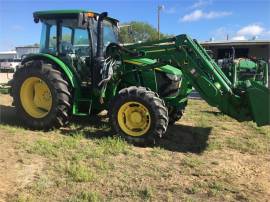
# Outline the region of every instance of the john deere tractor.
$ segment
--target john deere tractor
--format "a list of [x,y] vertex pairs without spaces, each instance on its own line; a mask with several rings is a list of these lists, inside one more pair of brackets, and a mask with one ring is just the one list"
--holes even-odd
[[40,47],[40,53],[29,55],[22,61],[22,67],[15,73],[12,88],[12,94],[17,113],[27,126],[36,129],[47,130],[68,124],[71,116],[87,116],[105,109],[109,111],[109,118],[114,130],[128,141],[140,143],[153,142],[165,135],[168,124],[172,124],[181,117],[188,101],[188,97],[193,87],[198,91],[203,99],[211,105],[216,107],[222,112],[240,121],[254,121],[260,126],[270,124],[269,111],[269,90],[255,81],[247,80],[243,88],[239,89],[234,86],[203,48],[197,42],[186,35],[180,35],[168,39],[125,46],[120,45],[118,41],[118,20],[108,17],[106,12],[100,14],[82,10],[62,10],[58,11],[40,11],[33,14],[35,23],[42,22],[42,29]]
[[252,80],[265,86],[268,87],[269,81],[268,75],[269,71],[269,68],[267,62],[261,59],[253,58],[255,57],[249,58],[235,58],[235,50],[233,46],[232,49],[232,55],[227,58],[220,59],[218,60],[218,64],[229,79],[234,87],[243,85],[245,89],[245,82],[248,80]]

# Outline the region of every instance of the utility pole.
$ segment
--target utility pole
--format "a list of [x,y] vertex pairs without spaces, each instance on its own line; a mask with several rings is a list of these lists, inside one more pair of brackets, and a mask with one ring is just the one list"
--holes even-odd
[[158,17],[157,15],[158,19],[158,40],[160,40],[160,12],[164,9],[164,5],[159,5],[158,8]]

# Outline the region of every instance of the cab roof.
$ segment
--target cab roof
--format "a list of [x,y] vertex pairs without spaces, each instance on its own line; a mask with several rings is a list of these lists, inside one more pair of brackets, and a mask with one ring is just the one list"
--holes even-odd
[[[86,13],[91,13],[95,16],[97,16],[100,14],[95,12],[79,9],[77,10],[53,10],[41,11],[37,11],[33,13],[33,16],[35,20],[43,19],[47,19],[66,18],[76,18],[81,14]],[[118,20],[110,17],[105,18],[110,21],[112,21],[116,23],[119,22]]]

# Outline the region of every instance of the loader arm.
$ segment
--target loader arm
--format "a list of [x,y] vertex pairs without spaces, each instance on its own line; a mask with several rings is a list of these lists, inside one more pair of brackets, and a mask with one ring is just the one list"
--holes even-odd
[[197,41],[192,39],[186,35],[179,35],[173,38],[153,42],[149,42],[128,46],[128,48],[141,53],[141,57],[147,58],[156,59],[157,63],[164,64],[169,64],[181,70],[191,84],[199,93],[202,98],[209,104],[218,108],[222,112],[240,121],[245,121],[252,120],[260,126],[270,124],[270,108],[269,104],[270,98],[270,92],[265,86],[249,81],[246,82],[246,86],[244,90],[233,86],[230,81],[215,62],[208,54],[205,50]]

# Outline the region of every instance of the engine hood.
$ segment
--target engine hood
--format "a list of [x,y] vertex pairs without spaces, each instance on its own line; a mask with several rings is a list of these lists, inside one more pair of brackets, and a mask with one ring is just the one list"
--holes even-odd
[[182,71],[170,65],[165,65],[161,66],[157,64],[157,66],[153,65],[156,63],[156,60],[154,60],[147,58],[137,58],[135,59],[128,59],[124,60],[124,63],[127,65],[135,65],[139,68],[149,68],[154,69],[158,71],[162,71],[168,74],[173,74],[178,76],[182,75]]

